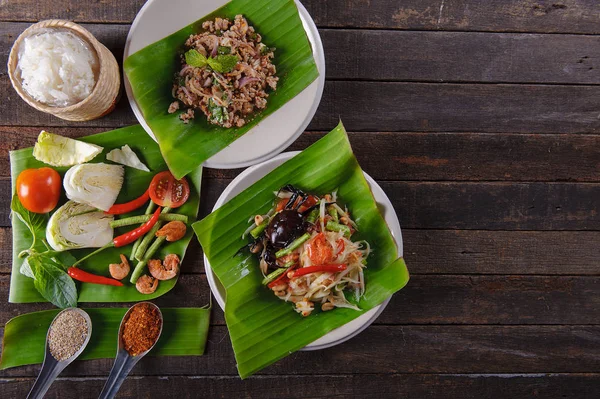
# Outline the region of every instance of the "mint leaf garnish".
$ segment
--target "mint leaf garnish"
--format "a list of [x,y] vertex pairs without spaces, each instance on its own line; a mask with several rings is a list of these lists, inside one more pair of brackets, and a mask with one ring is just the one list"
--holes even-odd
[[207,58],[200,53],[196,50],[195,49],[191,49],[185,53],[185,59],[187,64],[193,67],[202,67],[206,66],[207,62]]

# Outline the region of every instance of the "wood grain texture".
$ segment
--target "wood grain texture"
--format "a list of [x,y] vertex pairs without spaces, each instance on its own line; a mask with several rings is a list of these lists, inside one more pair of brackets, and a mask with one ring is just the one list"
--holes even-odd
[[404,32],[400,31],[330,30],[325,29],[320,31],[327,57],[327,78],[340,80],[345,79],[450,82],[568,83],[587,84],[596,84],[600,82],[600,68],[598,55],[600,43],[595,36],[569,35],[507,34],[448,32]]
[[[423,180],[452,181],[542,181],[600,182],[598,170],[600,163],[600,135],[561,135],[460,133],[370,132],[365,133],[349,132],[350,141],[361,167],[376,180],[388,180],[419,181]],[[0,134],[3,139],[0,143],[0,177],[10,177],[9,151],[34,145],[41,128],[35,127],[0,126]],[[58,134],[75,138],[101,132],[103,128],[82,128],[64,127],[50,130]],[[324,132],[305,132],[288,150],[303,150],[324,136]],[[204,169],[205,178],[235,178],[243,169],[225,170]],[[376,150],[378,157],[371,156]]]
[[[600,257],[600,232],[568,231],[487,231],[465,230],[428,230],[402,229],[405,251],[404,255],[411,274],[518,275],[600,275],[600,268],[597,262]],[[197,240],[193,239],[190,243],[182,270],[183,274],[198,274],[204,272],[202,250]],[[11,261],[12,238],[10,228],[0,228],[0,273],[9,274],[12,268]]]
[[[549,399],[597,399],[600,374],[575,374],[474,374],[454,375],[450,374],[342,375],[256,376],[243,381],[231,376],[216,378],[208,376],[129,377],[123,384],[119,393],[120,397],[135,398],[144,397],[151,392],[163,392],[171,397],[184,398],[195,398],[200,391],[203,397],[224,398],[255,397],[254,392],[259,392],[261,398],[269,399],[320,398],[394,398],[403,397],[425,399],[457,398],[470,399],[503,399],[508,397],[515,399],[538,397]],[[101,390],[105,381],[100,377],[77,378],[59,378],[49,390],[48,397],[79,398],[98,394]],[[25,397],[35,380],[29,378],[8,378],[3,381],[3,389],[8,397]]]
[[[546,32],[577,33],[590,33],[595,34],[600,32],[597,22],[600,15],[600,7],[595,0],[564,0],[560,1],[540,0],[512,0],[496,1],[458,0],[454,1],[424,0],[405,0],[401,2],[361,0],[306,0],[302,2],[308,10],[319,27],[336,27],[435,30]],[[51,3],[31,0],[13,0],[0,6],[0,20],[15,21],[34,21],[51,18],[60,18],[74,20],[78,22],[131,23],[144,2],[143,0],[129,0],[125,1],[109,0],[98,2],[74,2],[67,0],[58,0]]]
[[[394,31],[331,29],[321,29],[320,33],[326,53],[326,73],[328,79],[347,80],[427,81],[434,82],[487,82],[600,84],[600,67],[599,63],[600,43],[596,37],[581,35],[500,34],[487,33]],[[108,24],[82,24],[111,50],[120,63],[129,26]],[[0,72],[6,72],[6,63],[9,51],[18,35],[31,24],[25,23],[0,23]]]
[[[375,323],[389,325],[422,324],[449,325],[557,325],[600,324],[600,277],[518,276],[494,276],[426,275],[412,274],[410,284],[393,296],[391,302]],[[209,304],[210,289],[205,275],[182,274],[181,279],[171,292],[155,301],[160,307],[200,307]],[[7,304],[0,308],[0,324],[4,324],[11,318],[26,312],[31,312],[53,308],[49,303],[32,304]],[[215,303],[212,325],[224,325],[224,316]],[[83,307],[107,307],[120,306],[127,307],[131,304],[82,304]],[[9,275],[0,275],[0,287],[8,293]]]
[[[600,373],[600,349],[598,345],[600,326],[458,326],[454,325],[434,326],[405,326],[373,325],[356,337],[344,343],[325,350],[306,352],[296,352],[261,371],[258,375],[300,375],[313,374],[315,369],[321,374],[453,373],[596,373]],[[200,357],[166,357],[158,358],[146,357],[133,369],[131,375],[142,376],[187,375],[237,375],[234,357],[227,331],[224,326],[213,326],[210,331],[206,354]],[[105,378],[112,365],[113,359],[76,362],[66,369],[60,376],[101,376]],[[17,377],[32,377],[38,374],[39,366],[25,366],[2,371],[4,378]]]

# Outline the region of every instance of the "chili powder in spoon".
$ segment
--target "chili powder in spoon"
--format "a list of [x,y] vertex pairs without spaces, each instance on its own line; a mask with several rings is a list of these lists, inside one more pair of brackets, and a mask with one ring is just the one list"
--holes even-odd
[[140,303],[134,307],[124,325],[122,336],[124,347],[131,356],[136,356],[148,350],[154,345],[158,338],[161,328],[161,317],[158,310],[154,307],[147,303]]

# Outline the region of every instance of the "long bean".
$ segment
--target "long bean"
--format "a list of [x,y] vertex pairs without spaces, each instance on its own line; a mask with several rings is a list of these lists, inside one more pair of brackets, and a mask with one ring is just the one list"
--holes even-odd
[[144,255],[143,259],[139,261],[135,267],[130,279],[131,284],[135,284],[143,272],[145,267],[150,259],[156,252],[166,239],[165,235],[157,238],[148,249]]
[[[155,225],[146,235],[136,250],[135,257],[138,261],[142,261],[144,254],[148,248],[157,231],[161,228],[163,223],[159,221]],[[168,213],[172,209],[169,207],[164,207],[161,213],[164,214]]]
[[[131,225],[140,223],[144,223],[148,221],[151,217],[151,215],[140,215],[111,221],[109,225],[113,228],[117,228]],[[188,220],[188,216],[179,214],[160,214],[159,217],[159,221],[181,221],[187,224]]]
[[331,220],[327,222],[326,227],[327,230],[337,232],[343,232],[344,235],[348,237],[351,235],[351,231],[349,227],[345,225],[338,223],[335,222]]
[[319,208],[315,208],[308,214],[307,219],[308,222],[313,223],[316,221],[319,216]]
[[333,221],[337,223],[338,222],[339,222],[338,212],[337,211],[333,206],[329,206],[327,210],[328,210],[329,215],[331,216]]
[[[140,244],[143,238],[144,237],[139,237],[135,242],[133,246],[131,254],[129,259],[133,261],[135,259],[135,255],[136,251]],[[151,215],[154,211],[156,207],[156,204],[152,201],[151,200],[147,207],[145,213],[148,217],[151,217]],[[143,223],[145,222],[141,222],[139,223]]]
[[257,239],[260,235],[266,228],[268,226],[269,220],[268,218],[264,218],[266,219],[260,224],[252,230],[250,232],[251,236],[256,239],[256,237]]
[[269,274],[262,280],[262,284],[265,285],[266,285],[274,280],[279,276],[288,270],[286,269],[288,268],[280,268]]
[[278,251],[275,253],[276,258],[279,258],[289,254],[296,249],[306,241],[312,236],[308,233],[306,233],[301,236],[295,240],[285,248]]

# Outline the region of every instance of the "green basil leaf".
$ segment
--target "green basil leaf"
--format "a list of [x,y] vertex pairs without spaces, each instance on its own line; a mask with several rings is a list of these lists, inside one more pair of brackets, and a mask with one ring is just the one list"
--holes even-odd
[[193,67],[202,67],[206,66],[207,62],[207,60],[205,56],[204,56],[196,50],[195,49],[191,49],[185,53],[185,59],[187,64]]
[[20,201],[16,193],[11,200],[11,209],[14,215],[25,224],[30,231],[33,239],[30,249],[36,246],[36,244],[41,242],[45,237],[45,231],[48,220],[48,215],[46,214],[33,213],[25,208]]
[[239,60],[236,55],[219,55],[214,58],[210,58],[207,60],[210,67],[217,72],[222,73],[226,73],[232,71],[235,67]]
[[71,277],[64,271],[65,267],[51,258],[52,253],[34,253],[27,258],[29,265],[34,276],[34,286],[44,298],[59,308],[77,307],[77,289],[75,284]]

